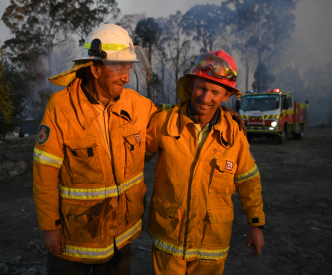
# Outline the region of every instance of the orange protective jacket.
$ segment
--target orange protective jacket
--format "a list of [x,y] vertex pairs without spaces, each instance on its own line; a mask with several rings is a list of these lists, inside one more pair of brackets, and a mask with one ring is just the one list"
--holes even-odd
[[78,261],[86,263],[100,263],[108,261],[114,254],[114,244],[119,249],[136,238],[142,230],[142,217],[144,210],[144,200],[146,188],[143,178],[145,143],[147,125],[150,117],[157,109],[150,100],[129,89],[124,89],[120,97],[111,107],[109,118],[109,128],[110,148],[105,148],[100,137],[106,133],[101,133],[95,119],[99,115],[82,90],[80,79],[76,79],[72,84],[65,89],[52,95],[47,105],[34,149],[34,170],[33,174],[34,188],[34,197],[39,225],[42,230],[51,230],[63,227],[65,237],[66,251],[60,257],[74,261]]
[[153,118],[147,131],[146,160],[159,151],[157,163],[154,190],[149,212],[148,232],[157,248],[166,252],[183,258],[189,261],[200,259],[221,260],[227,257],[229,248],[234,214],[233,209],[232,196],[237,189],[249,226],[261,226],[265,224],[259,171],[249,150],[249,145],[243,132],[239,131],[237,123],[233,121],[229,113],[223,112],[219,106],[220,114],[218,121],[212,128],[201,149],[198,151],[198,140],[196,130],[192,120],[187,115],[187,103],[178,103],[174,109],[159,113]]

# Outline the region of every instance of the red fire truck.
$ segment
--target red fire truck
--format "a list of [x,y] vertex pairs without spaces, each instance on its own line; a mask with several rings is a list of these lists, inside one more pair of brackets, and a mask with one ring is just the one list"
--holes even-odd
[[304,103],[295,102],[293,95],[281,92],[279,88],[274,90],[270,90],[266,93],[257,93],[253,91],[247,92],[241,98],[241,103],[236,105],[239,109],[239,113],[246,124],[248,141],[249,141],[254,137],[263,137],[261,136],[271,137],[276,136],[280,144],[284,143],[288,135],[292,134],[295,139],[303,139],[306,124],[308,121],[308,102]]

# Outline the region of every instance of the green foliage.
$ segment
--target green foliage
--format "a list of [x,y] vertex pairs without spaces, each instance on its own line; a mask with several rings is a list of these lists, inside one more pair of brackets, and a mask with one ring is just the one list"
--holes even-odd
[[254,74],[254,78],[255,80],[252,85],[252,87],[255,91],[260,92],[266,91],[270,88],[269,85],[271,83],[274,81],[274,77],[269,73],[268,69],[264,64],[260,63],[258,65]]
[[21,74],[10,64],[5,56],[1,52],[0,59],[0,138],[4,138],[5,134],[9,131],[13,131],[14,130],[21,125],[22,115],[25,105],[26,94],[24,90],[25,88],[25,82]]

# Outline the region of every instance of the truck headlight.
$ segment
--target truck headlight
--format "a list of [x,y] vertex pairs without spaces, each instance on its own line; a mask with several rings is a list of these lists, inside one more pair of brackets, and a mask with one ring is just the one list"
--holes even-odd
[[272,123],[271,121],[271,126],[274,127],[278,126],[277,125],[277,121],[273,121]]

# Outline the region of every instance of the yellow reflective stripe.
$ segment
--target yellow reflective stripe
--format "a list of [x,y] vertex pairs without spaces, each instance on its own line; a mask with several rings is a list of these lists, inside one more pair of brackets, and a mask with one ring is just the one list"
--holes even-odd
[[185,258],[189,258],[196,257],[204,259],[210,259],[214,260],[221,259],[227,257],[229,249],[229,247],[228,247],[224,249],[215,250],[199,249],[191,249],[186,251],[185,254]]
[[112,244],[106,248],[95,248],[81,247],[69,245],[66,245],[66,250],[63,254],[65,255],[82,258],[99,259],[106,258],[114,254],[114,244]]
[[[122,44],[102,44],[102,50],[123,50],[127,48],[126,45]],[[91,47],[91,43],[84,43],[84,49],[90,49]]]
[[179,256],[187,258],[191,258],[195,257],[205,259],[221,259],[227,257],[229,249],[229,247],[222,249],[215,250],[209,249],[196,249],[198,248],[190,249],[187,250],[183,247],[177,246],[168,242],[165,241],[155,235],[148,229],[149,230],[147,230],[155,246],[159,249],[167,253],[169,253],[176,256]]
[[233,70],[234,75],[237,76],[237,72]]
[[246,181],[258,176],[259,175],[259,171],[257,165],[255,164],[253,168],[252,168],[248,171],[242,174],[236,175],[235,176],[235,181],[236,183],[240,183],[244,181]]
[[121,246],[121,245],[129,239],[133,237],[135,235],[140,231],[142,230],[142,226],[143,222],[141,218],[135,225],[128,230],[124,232],[124,233],[119,236],[115,238],[115,242],[117,247]]
[[58,168],[60,168],[63,162],[63,158],[56,156],[41,150],[34,148],[33,159],[43,164],[51,166]]
[[91,200],[94,199],[104,199],[110,197],[115,197],[121,194],[130,187],[143,181],[144,177],[143,172],[118,186],[117,185],[99,188],[73,188],[65,187],[59,184],[59,191],[61,197],[69,199]]

